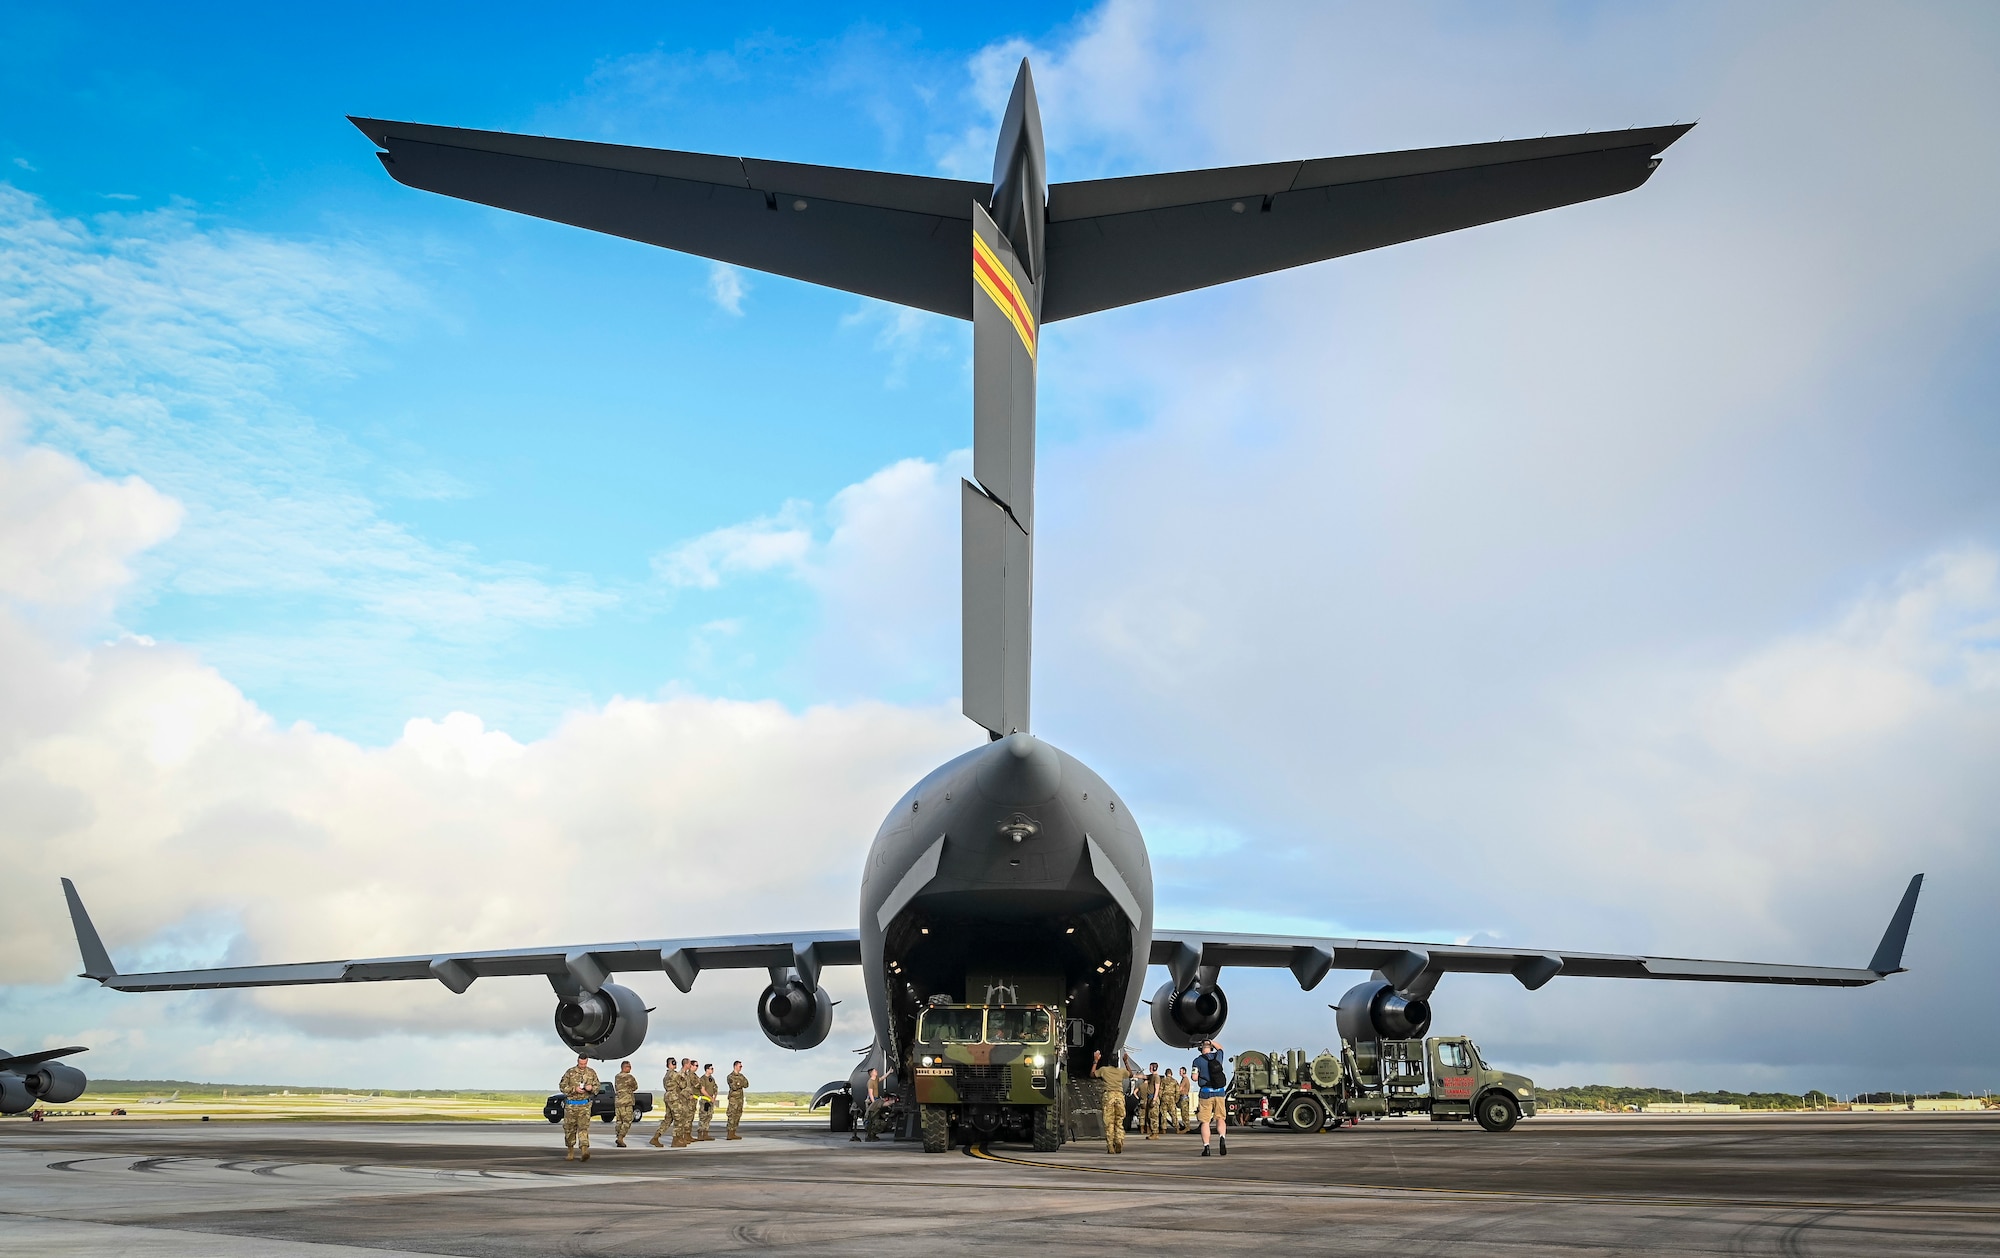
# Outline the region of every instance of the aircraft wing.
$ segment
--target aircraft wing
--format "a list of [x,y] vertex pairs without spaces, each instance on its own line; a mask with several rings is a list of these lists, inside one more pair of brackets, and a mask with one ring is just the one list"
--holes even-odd
[[991,198],[990,186],[975,182],[360,118],[349,119],[384,151],[378,155],[388,173],[404,185],[964,319],[972,316],[971,205]]
[[1331,969],[1375,971],[1399,988],[1426,995],[1442,973],[1508,973],[1533,991],[1559,975],[1569,976],[1850,987],[1869,985],[1904,969],[1900,962],[1924,875],[1913,876],[1871,960],[1861,969],[1535,949],[1515,949],[1407,942],[1154,930],[1150,962],[1168,967],[1181,990],[1193,985],[1202,971],[1228,965],[1291,969],[1303,989],[1312,990]]
[[[1049,188],[1043,323],[1631,190],[1647,180],[1663,150],[1690,128],[1673,126],[1055,184]],[[992,188],[976,182],[353,117],[351,121],[383,150],[378,156],[393,179],[412,187],[964,319],[972,318],[971,205],[990,201]]]
[[1049,189],[1044,323],[1628,191],[1646,182],[1664,150],[1693,126],[1680,125],[1056,184]]
[[84,964],[82,976],[119,991],[169,991],[427,979],[437,980],[455,993],[463,993],[478,977],[539,976],[595,992],[616,973],[663,971],[685,993],[703,969],[795,969],[813,986],[822,967],[861,964],[858,931],[847,930],[636,941],[483,951],[447,951],[407,956],[212,968],[150,973],[121,973],[114,966],[71,880],[61,879]]
[[0,1056],[0,1070],[19,1073],[55,1059],[87,1051],[86,1047],[74,1046],[11,1056]]

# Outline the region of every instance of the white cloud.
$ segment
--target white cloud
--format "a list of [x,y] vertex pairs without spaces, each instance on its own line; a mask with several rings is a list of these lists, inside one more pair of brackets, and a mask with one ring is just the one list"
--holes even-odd
[[45,609],[82,609],[87,614],[103,615],[111,598],[131,580],[130,558],[174,533],[182,516],[179,505],[133,476],[116,482],[97,476],[74,459],[44,447],[19,447],[15,440],[21,424],[19,414],[0,399],[0,595]]
[[[20,404],[34,437],[105,472],[137,475],[181,504],[182,527],[150,558],[143,575],[180,593],[219,599],[315,598],[342,610],[309,629],[288,629],[283,649],[299,659],[301,631],[324,635],[306,654],[339,657],[362,634],[377,657],[423,650],[418,640],[455,650],[504,637],[519,627],[574,623],[617,601],[617,594],[580,577],[555,577],[525,565],[484,562],[460,548],[435,543],[384,517],[372,495],[441,497],[463,492],[449,477],[418,467],[382,468],[292,401],[312,382],[346,373],[359,351],[422,305],[415,291],[367,248],[340,240],[298,240],[205,225],[184,208],[80,220],[59,218],[29,194],[0,184],[0,306],[17,333],[0,342],[0,385]],[[272,647],[248,643],[245,663]]]
[[749,290],[749,282],[741,269],[722,262],[713,262],[709,272],[709,295],[718,308],[733,316],[739,316],[743,313],[742,303]]
[[808,559],[814,543],[810,529],[803,521],[809,510],[808,504],[788,501],[777,514],[734,525],[721,527],[681,544],[653,559],[654,573],[671,586],[713,589],[727,576],[781,570],[799,571]]

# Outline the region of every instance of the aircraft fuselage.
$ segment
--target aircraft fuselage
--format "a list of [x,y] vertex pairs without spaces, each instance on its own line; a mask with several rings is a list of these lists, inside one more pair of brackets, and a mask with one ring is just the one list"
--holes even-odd
[[1152,877],[1143,835],[1123,800],[1083,762],[1028,734],[1014,734],[957,757],[930,773],[897,802],[870,847],[860,892],[860,934],[864,982],[886,1074],[899,1070],[920,1009],[932,995],[978,1004],[1005,986],[1009,1002],[1062,1002],[1071,1018],[1089,1025],[1071,1040],[1073,1070],[1086,1066],[1092,1049],[1108,1055],[1123,1042],[1141,999],[1152,930]]

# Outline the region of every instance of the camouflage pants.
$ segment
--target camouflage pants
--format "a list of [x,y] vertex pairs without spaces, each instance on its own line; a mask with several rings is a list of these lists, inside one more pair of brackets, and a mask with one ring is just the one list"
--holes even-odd
[[697,1122],[697,1138],[703,1140],[712,1140],[711,1125],[715,1107],[712,1100],[703,1099],[699,1104],[699,1116]]
[[726,1139],[739,1139],[738,1130],[744,1107],[744,1095],[739,1092],[732,1092],[728,1099],[726,1113]]
[[1123,1095],[1107,1095],[1104,1100],[1102,1114],[1108,1153],[1122,1153],[1125,1131],[1125,1101]]
[[1146,1138],[1151,1139],[1157,1138],[1161,1129],[1161,1103],[1156,1099],[1148,1099],[1143,1102],[1142,1117],[1142,1129]]
[[674,1138],[673,1143],[677,1146],[683,1146],[692,1143],[694,1124],[694,1104],[683,1100],[676,1107],[674,1118]]
[[587,1155],[589,1151],[591,1104],[569,1104],[565,1103],[562,1124],[566,1149]]
[[621,1101],[615,1105],[615,1137],[621,1144],[634,1126],[635,1116],[634,1103],[630,1101]]

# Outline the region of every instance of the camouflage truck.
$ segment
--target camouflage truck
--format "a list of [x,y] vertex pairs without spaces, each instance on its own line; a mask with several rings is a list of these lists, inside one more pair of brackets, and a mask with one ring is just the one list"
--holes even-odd
[[1032,1141],[1036,1151],[1056,1151],[1063,1143],[1059,1099],[1068,1028],[1061,1007],[1037,1004],[969,1005],[934,1003],[921,1010],[910,1055],[925,1152],[942,1153],[956,1141],[999,1136]]
[[1487,1132],[1510,1131],[1520,1118],[1535,1116],[1536,1097],[1531,1079],[1486,1066],[1474,1042],[1464,1037],[1433,1037],[1422,1040],[1345,1041],[1340,1054],[1324,1053],[1308,1062],[1302,1049],[1283,1054],[1250,1052],[1237,1055],[1227,1103],[1232,1119],[1311,1133],[1348,1121],[1399,1114],[1426,1114],[1434,1121],[1476,1120]]

